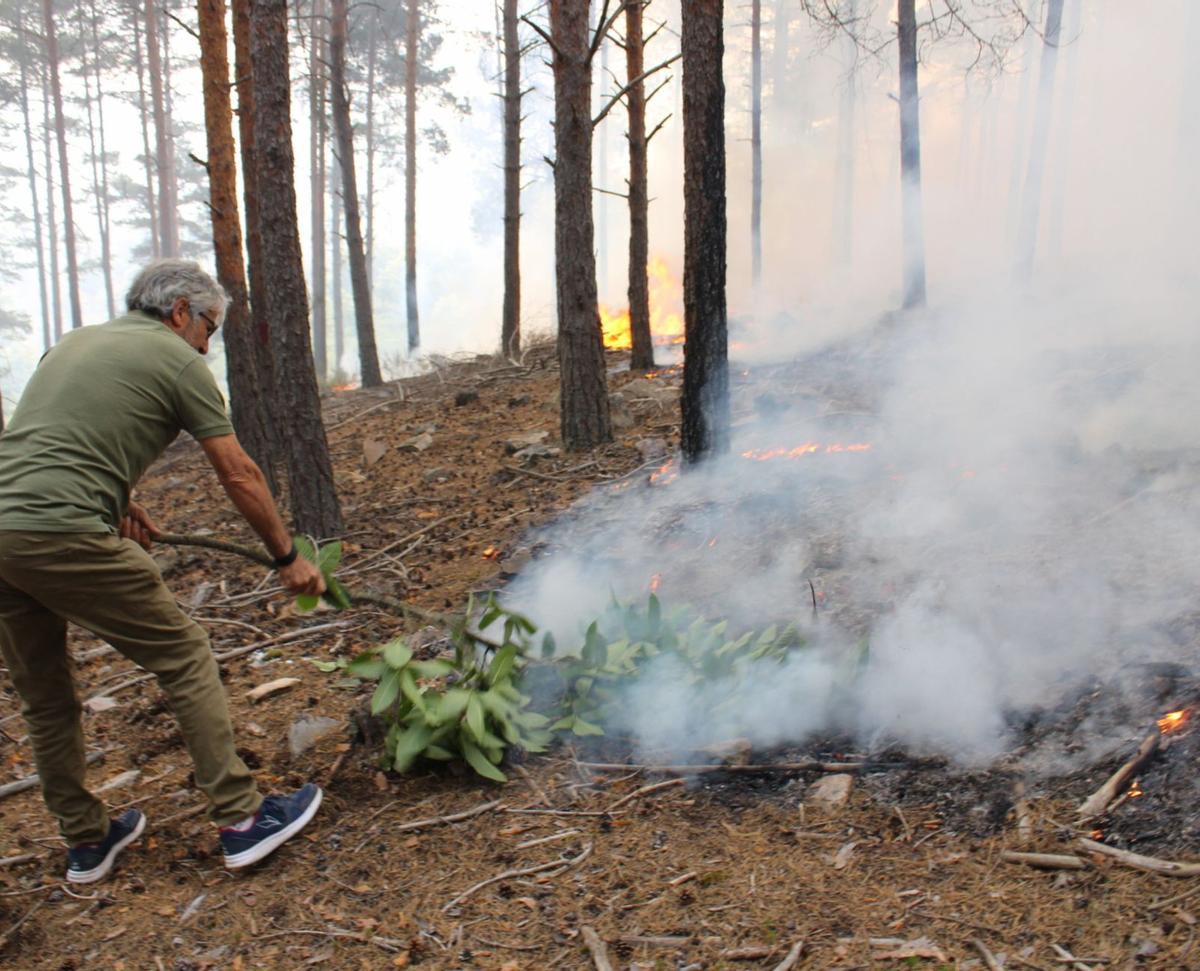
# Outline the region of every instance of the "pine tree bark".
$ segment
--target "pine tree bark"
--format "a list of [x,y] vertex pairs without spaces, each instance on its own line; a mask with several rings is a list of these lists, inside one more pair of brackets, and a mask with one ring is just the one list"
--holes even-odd
[[254,310],[267,318],[275,362],[275,394],[288,477],[291,509],[297,530],[319,537],[330,537],[341,530],[341,516],[322,416],[310,342],[308,309],[296,205],[291,123],[286,0],[254,0],[251,10],[250,53],[254,93],[253,120],[260,230],[262,235],[262,275],[269,285],[265,287],[265,307]]
[[52,0],[42,0],[43,29],[54,110],[54,121],[59,162],[60,184],[62,195],[64,240],[66,257],[68,290],[73,328],[81,327],[83,323],[80,298],[75,231],[73,219],[64,113],[59,72],[59,53]]
[[1063,15],[1063,0],[1048,0],[1039,75],[1038,97],[1022,202],[1022,213],[1017,243],[1016,277],[1022,282],[1028,282],[1032,276],[1040,219],[1042,187],[1054,96],[1054,82]]
[[922,308],[926,302],[926,275],[923,227],[917,45],[917,26],[915,12],[915,0],[897,0],[900,77],[900,120],[903,275],[903,309]]
[[152,168],[153,162],[149,136],[150,118],[145,89],[145,69],[142,46],[142,15],[137,6],[138,0],[134,0],[134,6],[131,12],[131,17],[135,46],[135,61],[138,80],[138,102],[143,148],[142,160],[145,172],[145,180],[147,204],[147,215],[151,238],[151,255],[156,259],[162,256],[162,246],[159,234],[159,223],[155,190],[154,186],[155,180]]
[[29,98],[30,78],[28,60],[31,52],[24,46],[25,40],[31,33],[26,25],[24,4],[19,4],[17,10],[17,20],[22,37],[22,47],[18,59],[20,85],[19,96],[21,106],[27,158],[27,172],[31,202],[42,327],[43,352],[51,348],[51,318],[47,291],[45,246],[42,226]]
[[177,216],[173,191],[174,149],[166,114],[163,79],[164,71],[160,50],[155,0],[145,0],[145,32],[155,138],[155,161],[157,174],[159,226],[158,230],[162,257],[178,257],[178,243]]
[[324,196],[325,186],[324,164],[325,154],[325,79],[324,62],[328,60],[325,51],[325,9],[323,0],[314,0],[310,22],[309,98],[310,116],[310,188],[312,285],[314,361],[318,382],[324,382],[328,374],[326,320],[326,277],[324,232],[325,228]]
[[365,201],[366,217],[365,246],[368,281],[373,295],[375,240],[375,179],[376,163],[375,116],[375,81],[376,77],[378,14],[369,17],[367,86],[366,95],[366,188]]
[[207,145],[210,210],[217,277],[229,296],[223,330],[232,421],[242,445],[264,472],[272,492],[278,494],[268,423],[266,389],[257,369],[254,331],[250,315],[237,196],[237,181],[230,88],[225,0],[197,0],[198,25]]
[[405,80],[406,99],[405,178],[405,223],[407,344],[410,355],[420,345],[420,332],[417,295],[416,242],[416,144],[417,140],[416,111],[420,24],[419,0],[407,0]]
[[[335,155],[329,160],[329,190],[331,197],[331,229],[329,235],[331,250],[331,277],[334,342],[334,372],[341,371],[345,350],[345,330],[342,273],[341,204],[338,182],[340,181],[340,166]],[[368,272],[371,267],[368,260]]]
[[47,64],[44,56],[41,62],[41,81],[43,108],[43,125],[44,175],[46,186],[48,239],[50,262],[50,285],[53,316],[53,338],[56,343],[63,336],[63,322],[57,222],[52,171],[51,122],[51,98]]
[[756,295],[761,286],[762,274],[762,203],[763,181],[762,114],[762,83],[761,0],[751,0],[751,152],[752,156],[751,231],[751,254],[752,284]]
[[555,255],[557,286],[558,356],[560,367],[560,423],[563,445],[572,450],[589,449],[613,440],[598,303],[594,243],[592,172],[591,62],[588,0],[549,0],[555,97]]
[[726,286],[726,177],[724,116],[725,92],[722,71],[723,52],[723,0],[694,0],[682,6],[681,46],[683,59],[684,195],[685,219],[684,270],[685,338],[682,396],[681,448],[685,462],[694,464],[728,450],[730,420]]
[[646,98],[644,81],[640,79],[644,71],[644,5],[640,0],[626,7],[625,49],[627,82],[630,86],[627,93],[629,166],[628,197],[630,232],[628,263],[628,299],[631,333],[631,370],[649,370],[655,367],[651,329],[648,278],[649,243],[648,236],[648,147],[646,127]]
[[517,0],[503,0],[503,47],[504,69],[503,73],[504,179],[504,246],[503,265],[504,289],[502,314],[501,353],[514,360],[519,359],[521,339],[520,322],[521,302],[520,248],[521,100],[521,55],[518,25],[519,10]]
[[347,39],[347,0],[332,0],[332,13],[330,47],[331,96],[341,170],[347,246],[354,303],[362,386],[377,387],[383,383],[377,352],[370,287],[368,281],[358,202],[350,109],[345,79],[345,51]]

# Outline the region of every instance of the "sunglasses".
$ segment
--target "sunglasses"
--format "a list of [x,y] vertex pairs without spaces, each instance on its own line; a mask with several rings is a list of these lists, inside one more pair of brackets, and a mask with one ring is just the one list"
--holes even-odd
[[215,334],[219,326],[217,322],[206,313],[202,311],[200,311],[196,314],[206,322],[207,337],[210,338]]

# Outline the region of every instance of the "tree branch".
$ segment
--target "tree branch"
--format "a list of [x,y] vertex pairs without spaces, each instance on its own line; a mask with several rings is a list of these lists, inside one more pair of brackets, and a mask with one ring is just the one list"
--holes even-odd
[[680,59],[682,53],[678,53],[670,58],[647,70],[629,82],[609,100],[605,106],[593,120],[592,125],[594,129],[626,94],[639,83],[643,82],[646,78],[663,69]]

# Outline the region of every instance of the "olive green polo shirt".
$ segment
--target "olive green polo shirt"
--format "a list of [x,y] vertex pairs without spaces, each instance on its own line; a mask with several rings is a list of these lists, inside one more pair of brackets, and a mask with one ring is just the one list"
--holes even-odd
[[132,312],[107,323],[73,330],[41,358],[0,440],[0,529],[57,532],[113,532],[125,513],[133,485],[184,428],[197,440],[234,433],[218,386],[200,354],[159,320],[141,312]]

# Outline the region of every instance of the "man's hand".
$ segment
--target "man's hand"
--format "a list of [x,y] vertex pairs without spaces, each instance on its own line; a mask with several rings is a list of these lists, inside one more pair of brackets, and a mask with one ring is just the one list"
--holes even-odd
[[320,571],[313,563],[301,556],[287,566],[279,568],[278,573],[280,580],[288,591],[297,595],[303,594],[318,595],[325,592],[326,584]]
[[131,539],[148,551],[151,549],[153,537],[162,532],[151,519],[145,509],[135,502],[130,501],[125,515],[121,521],[119,528],[120,537]]

